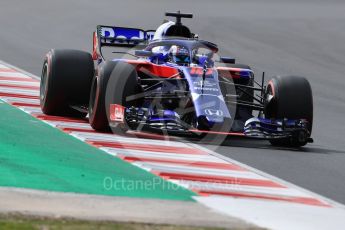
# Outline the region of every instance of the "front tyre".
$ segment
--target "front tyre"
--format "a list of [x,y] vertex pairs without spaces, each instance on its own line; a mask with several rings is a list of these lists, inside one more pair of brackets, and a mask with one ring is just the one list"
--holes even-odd
[[91,90],[89,104],[89,123],[95,130],[102,131],[111,131],[118,133],[122,133],[128,130],[128,125],[125,120],[124,123],[118,125],[110,129],[109,122],[110,111],[109,110],[110,104],[117,104],[126,107],[138,105],[138,100],[129,101],[127,97],[134,96],[140,92],[141,87],[139,86],[137,73],[134,66],[125,62],[113,61],[106,61],[100,68],[99,75],[94,77]]
[[265,118],[282,119],[286,118],[289,119],[305,119],[308,121],[307,132],[306,137],[301,137],[302,133],[298,133],[289,139],[278,139],[270,140],[270,144],[277,146],[288,146],[297,147],[304,146],[307,142],[307,138],[309,138],[312,132],[313,116],[313,99],[311,86],[306,78],[297,76],[288,76],[284,77],[278,76],[271,79],[268,84],[266,92],[266,100],[267,102],[265,112]]

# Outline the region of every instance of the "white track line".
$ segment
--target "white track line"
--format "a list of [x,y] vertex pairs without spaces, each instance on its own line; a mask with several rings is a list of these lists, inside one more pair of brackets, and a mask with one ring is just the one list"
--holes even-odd
[[[226,176],[242,178],[249,178],[267,180],[267,178],[254,173],[249,171],[227,170],[214,169],[204,168],[196,168],[188,167],[188,165],[182,166],[176,166],[152,164],[144,163],[142,166],[151,170],[157,171],[168,172],[173,172],[191,174],[199,175],[218,176]],[[137,163],[138,166],[141,163]]]
[[18,77],[27,78],[31,78],[25,74],[18,72],[1,72],[0,70],[0,76],[3,77]]
[[36,107],[31,107],[22,106],[18,107],[18,108],[29,114],[32,114],[40,112],[41,109]]
[[115,155],[128,156],[142,158],[152,158],[164,160],[181,160],[199,162],[210,162],[221,163],[225,163],[225,162],[219,159],[209,155],[205,155],[185,154],[177,154],[173,152],[172,153],[150,152],[149,151],[137,150],[128,149],[116,148],[100,147],[100,149],[105,151],[111,154],[111,155]]
[[274,188],[258,186],[242,185],[234,184],[212,183],[208,182],[188,181],[171,180],[171,181],[189,189],[204,189],[218,191],[244,192],[246,193],[259,194],[270,195],[290,197],[309,197],[311,198],[314,197],[307,193],[302,192],[298,190],[290,188]]
[[25,103],[32,104],[40,105],[40,103],[39,99],[35,99],[23,98],[11,97],[5,96],[0,98],[3,98],[1,99],[9,103],[17,102],[21,103]]
[[0,65],[5,66],[5,68],[8,68],[13,69],[27,77],[29,77],[35,79],[39,81],[40,79],[41,78],[24,70],[16,66],[10,64],[1,60],[0,61]]
[[3,92],[7,93],[18,94],[30,96],[39,96],[39,92],[38,90],[24,89],[8,88],[4,87],[0,87],[0,91]]
[[[240,173],[246,173],[251,171],[244,170],[230,169],[232,168],[227,169],[217,168],[218,167],[211,168],[207,168],[200,166],[183,165],[179,165],[171,163],[164,163],[146,162],[136,162],[135,164],[141,167],[150,168],[155,169],[153,168],[159,167],[174,168],[183,170],[184,169],[192,169],[202,171],[217,173],[225,173],[229,172]],[[228,162],[229,166],[231,166],[230,162],[229,164]]]
[[[81,132],[72,132],[72,135],[75,136],[84,141],[109,141],[109,142],[113,141],[117,142],[120,141],[126,143],[133,143],[133,137],[127,137],[119,136],[112,134],[93,133]],[[157,140],[145,139],[137,139],[134,143],[141,144],[150,144],[155,145],[159,144],[161,146],[182,147],[189,147],[187,144],[179,142],[170,141],[166,141],[162,140],[157,143]]]
[[35,86],[39,87],[40,83],[35,81],[36,82],[26,81],[21,81],[15,80],[17,81],[5,80],[1,80],[1,77],[0,79],[0,84],[3,84],[17,86]]
[[92,128],[89,124],[85,123],[71,122],[55,121],[49,121],[50,125],[55,126],[53,127],[66,128],[86,128],[91,130]]
[[[6,65],[0,64],[0,68],[7,69],[11,69],[7,66],[9,65]],[[0,61],[0,63],[1,63],[1,62]]]

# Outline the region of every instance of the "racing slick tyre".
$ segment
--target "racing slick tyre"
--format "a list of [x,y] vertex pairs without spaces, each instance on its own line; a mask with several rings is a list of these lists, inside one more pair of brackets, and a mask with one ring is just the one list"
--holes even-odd
[[59,116],[82,117],[86,117],[87,112],[74,109],[70,106],[87,106],[88,104],[89,94],[91,86],[91,82],[94,74],[94,64],[91,55],[85,51],[73,50],[53,49],[49,51],[44,60],[40,83],[40,103],[43,114]]
[[100,67],[98,76],[95,76],[92,82],[89,104],[89,123],[95,130],[107,132],[111,130],[116,133],[123,133],[129,129],[126,119],[123,123],[116,124],[118,125],[110,128],[109,123],[110,112],[109,110],[110,104],[115,104],[123,106],[131,106],[137,105],[138,100],[128,101],[126,97],[140,93],[140,87],[138,83],[138,77],[135,69],[133,65],[124,62],[116,61],[107,61]]
[[313,99],[311,86],[306,78],[297,76],[288,76],[284,77],[278,76],[271,79],[267,85],[266,94],[266,98],[267,102],[265,110],[265,118],[285,119],[283,118],[292,119],[305,119],[308,121],[307,128],[308,133],[298,133],[291,138],[285,139],[278,139],[270,140],[270,143],[275,146],[284,146],[299,147],[305,145],[307,142],[307,138],[309,138],[312,130],[313,118]]

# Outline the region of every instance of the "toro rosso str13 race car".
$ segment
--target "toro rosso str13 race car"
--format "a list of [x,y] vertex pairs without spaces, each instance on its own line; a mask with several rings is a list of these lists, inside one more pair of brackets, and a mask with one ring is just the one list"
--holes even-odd
[[[264,73],[260,83],[255,81],[253,72],[249,66],[235,63],[235,58],[217,56],[218,48],[216,44],[202,40],[181,22],[181,18],[192,18],[192,14],[166,13],[166,16],[175,17],[176,21],[169,21],[162,24],[156,31],[112,26],[97,26],[97,30],[93,33],[93,49],[92,54],[83,51],[54,49],[48,52],[43,65],[40,88],[40,102],[42,111],[47,115],[78,117],[88,117],[90,125],[96,130],[122,132],[133,130],[163,131],[174,134],[220,134],[225,135],[238,134],[242,136],[269,140],[274,145],[298,147],[312,141],[311,135],[313,118],[313,102],[310,84],[305,78],[296,76],[274,77],[264,85]],[[105,59],[103,52],[106,47],[111,48],[113,53],[123,55],[127,57]],[[115,51],[113,47],[119,47]]]

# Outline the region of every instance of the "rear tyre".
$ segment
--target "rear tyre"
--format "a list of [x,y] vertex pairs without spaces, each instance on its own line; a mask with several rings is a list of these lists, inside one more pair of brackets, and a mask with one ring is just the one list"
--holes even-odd
[[43,113],[49,115],[79,117],[85,117],[87,113],[75,110],[71,108],[71,105],[83,106],[87,106],[91,84],[94,73],[94,66],[92,58],[90,54],[86,52],[75,50],[56,50],[54,49],[49,51],[44,60],[42,71],[40,86],[40,103]]
[[311,86],[306,78],[297,76],[290,76],[284,77],[278,76],[271,79],[268,84],[266,94],[266,98],[267,102],[265,110],[265,118],[285,119],[283,118],[292,119],[306,119],[308,122],[306,138],[303,138],[303,134],[299,133],[288,139],[269,140],[271,144],[277,146],[286,146],[299,147],[304,145],[308,142],[306,140],[310,135],[312,130],[313,118],[313,100]]
[[117,104],[126,107],[133,106],[137,106],[138,100],[129,101],[127,97],[140,93],[140,87],[138,83],[138,77],[135,68],[130,64],[123,62],[106,61],[100,68],[99,75],[94,77],[92,84],[89,103],[89,123],[95,130],[102,131],[111,131],[118,133],[123,133],[129,129],[128,125],[125,120],[124,123],[120,123],[115,127],[110,128],[108,119],[110,112],[109,110],[110,104]]

